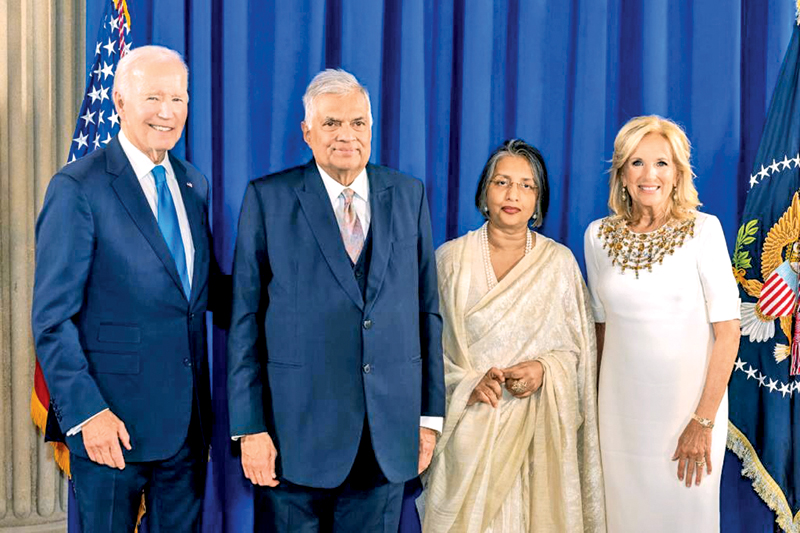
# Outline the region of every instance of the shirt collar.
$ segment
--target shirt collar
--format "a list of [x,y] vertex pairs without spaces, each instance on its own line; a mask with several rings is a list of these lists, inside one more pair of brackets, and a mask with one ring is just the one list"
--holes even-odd
[[[122,148],[131,165],[138,180],[141,180],[150,174],[152,170],[156,165],[149,157],[140,150],[125,136],[124,132],[120,131],[118,135],[119,141]],[[174,172],[171,166],[168,151],[160,164],[165,168],[167,177],[174,176]]]
[[327,193],[332,204],[335,206],[342,191],[346,188],[352,189],[359,198],[368,203],[369,193],[369,182],[367,176],[366,168],[361,171],[349,186],[345,186],[334,179],[322,169],[320,165],[315,163],[323,181]]

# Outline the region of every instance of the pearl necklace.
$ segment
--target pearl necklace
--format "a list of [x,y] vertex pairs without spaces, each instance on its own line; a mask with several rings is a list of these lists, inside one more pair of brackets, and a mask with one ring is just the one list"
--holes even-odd
[[[486,277],[488,287],[490,291],[497,285],[496,279],[491,262],[488,234],[488,222],[482,227],[482,243],[483,255]],[[529,230],[526,231],[526,241],[524,255],[529,254],[533,247],[532,232]]]

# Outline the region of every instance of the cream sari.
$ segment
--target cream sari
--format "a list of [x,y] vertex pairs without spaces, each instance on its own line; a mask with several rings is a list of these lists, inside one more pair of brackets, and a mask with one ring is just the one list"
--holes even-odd
[[[604,493],[598,441],[596,398],[596,345],[586,291],[578,266],[568,249],[537,233],[535,246],[492,290],[488,290],[481,241],[481,229],[443,245],[437,252],[440,297],[444,326],[445,377],[448,402],[444,428],[426,478],[423,529],[427,533],[454,532],[605,532]],[[504,368],[538,358],[545,370],[542,388],[526,399],[517,399],[505,391],[497,409],[483,403],[466,406],[472,390],[490,367]]]

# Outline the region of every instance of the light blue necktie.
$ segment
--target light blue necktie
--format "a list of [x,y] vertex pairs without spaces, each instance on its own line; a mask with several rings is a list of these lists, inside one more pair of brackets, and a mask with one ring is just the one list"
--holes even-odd
[[157,165],[151,170],[155,180],[157,196],[157,217],[158,225],[174,260],[179,274],[185,295],[189,299],[191,289],[188,274],[185,253],[179,224],[172,196],[166,181],[166,171],[162,165]]

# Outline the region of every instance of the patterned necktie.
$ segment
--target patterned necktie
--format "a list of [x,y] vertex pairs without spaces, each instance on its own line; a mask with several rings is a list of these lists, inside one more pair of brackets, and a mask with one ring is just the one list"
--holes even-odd
[[187,299],[189,298],[191,289],[188,274],[184,248],[176,211],[171,193],[167,184],[165,168],[158,164],[151,170],[155,180],[157,196],[157,217],[158,225],[174,260]]
[[336,211],[336,216],[342,238],[347,252],[353,263],[356,263],[363,247],[365,238],[363,230],[353,205],[353,198],[355,193],[351,188],[347,188],[342,191],[339,198],[341,199],[340,206]]

